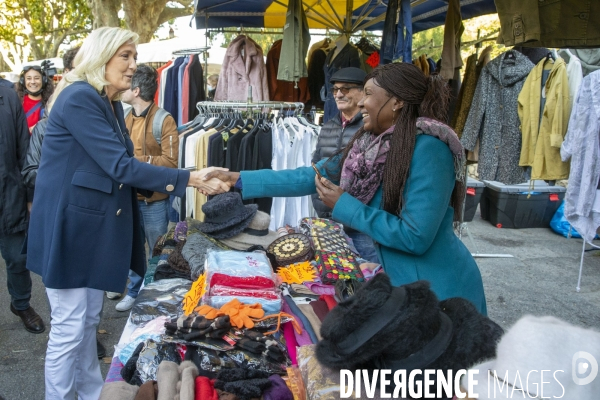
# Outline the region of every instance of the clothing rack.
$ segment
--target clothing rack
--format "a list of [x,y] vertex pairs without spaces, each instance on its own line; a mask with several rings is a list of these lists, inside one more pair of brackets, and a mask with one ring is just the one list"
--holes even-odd
[[173,56],[177,56],[194,55],[203,53],[209,50],[211,48],[209,47],[202,47],[200,48],[194,48],[178,50],[172,52]]
[[202,102],[198,102],[196,106],[200,112],[204,111],[205,109],[226,108],[244,109],[267,108],[285,110],[293,109],[301,112],[304,108],[304,104],[300,102],[277,102],[271,101],[255,102],[249,101],[245,102],[233,101],[204,101]]

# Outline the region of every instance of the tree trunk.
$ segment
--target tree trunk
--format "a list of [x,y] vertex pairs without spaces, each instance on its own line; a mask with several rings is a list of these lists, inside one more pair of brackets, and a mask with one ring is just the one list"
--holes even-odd
[[120,23],[118,13],[122,2],[118,0],[87,0],[90,9],[93,17],[93,29],[101,27],[119,27]]

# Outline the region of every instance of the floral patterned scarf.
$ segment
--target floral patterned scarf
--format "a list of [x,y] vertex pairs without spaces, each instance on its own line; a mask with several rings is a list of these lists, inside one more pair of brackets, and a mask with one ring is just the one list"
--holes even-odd
[[[390,147],[390,139],[395,126],[392,126],[378,136],[366,131],[360,138],[355,141],[342,167],[340,187],[366,205],[371,201],[381,183],[385,163]],[[435,137],[447,144],[454,157],[455,165],[455,176],[457,181],[462,181],[464,177],[464,164],[465,160],[463,147],[455,132],[446,124],[429,118],[419,117],[416,122],[417,134],[425,134]]]

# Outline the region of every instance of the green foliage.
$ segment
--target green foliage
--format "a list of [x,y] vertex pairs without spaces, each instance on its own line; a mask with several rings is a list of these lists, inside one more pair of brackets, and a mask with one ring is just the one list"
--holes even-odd
[[57,57],[59,46],[64,43],[68,44],[85,36],[91,30],[91,13],[85,0],[5,0],[0,3],[0,42],[7,44],[17,44],[22,47],[31,47],[31,58],[37,59]]

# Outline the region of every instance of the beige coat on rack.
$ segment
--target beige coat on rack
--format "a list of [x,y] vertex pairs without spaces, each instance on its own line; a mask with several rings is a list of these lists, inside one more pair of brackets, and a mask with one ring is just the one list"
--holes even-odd
[[219,81],[214,98],[217,101],[246,101],[248,96],[248,86],[252,86],[252,101],[269,101],[269,96],[266,69],[262,50],[260,46],[250,38],[244,35],[240,35],[232,41],[227,50],[224,58],[222,68],[219,77]]

